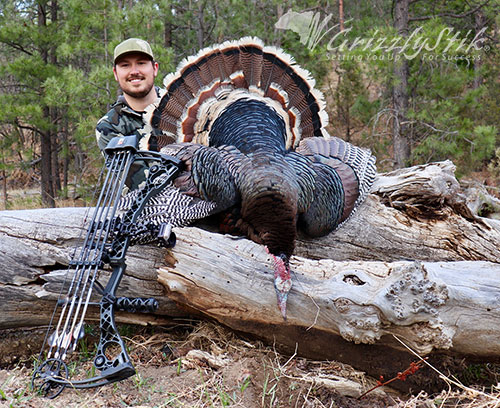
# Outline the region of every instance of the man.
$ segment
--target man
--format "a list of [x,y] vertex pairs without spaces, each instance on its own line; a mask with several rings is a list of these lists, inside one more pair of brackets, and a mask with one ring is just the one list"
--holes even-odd
[[[137,135],[140,150],[157,150],[156,137],[158,130],[151,127],[150,122],[152,115],[160,100],[160,89],[154,86],[154,81],[158,73],[158,64],[155,60],[150,45],[145,41],[135,38],[131,38],[122,42],[115,47],[113,73],[123,93],[105,116],[98,121],[96,128],[96,136],[99,147],[102,151],[113,137],[120,136]],[[131,171],[127,185],[132,189],[136,188],[145,178],[145,172],[146,166],[142,163],[137,163]]]

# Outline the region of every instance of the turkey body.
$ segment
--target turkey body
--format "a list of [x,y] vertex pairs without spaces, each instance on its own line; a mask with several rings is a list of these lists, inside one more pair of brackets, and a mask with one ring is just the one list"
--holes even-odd
[[235,177],[240,198],[238,205],[240,216],[235,226],[252,239],[265,245],[272,254],[291,256],[296,235],[298,188],[295,171],[285,159],[285,124],[276,112],[262,101],[241,99],[228,106],[216,120],[210,132],[210,145],[215,147],[233,145],[245,158],[240,157]]
[[[314,88],[314,82],[306,71],[297,66],[291,57],[280,50],[264,46],[257,38],[247,38],[206,49],[182,62],[177,71],[165,79],[166,93],[153,118],[153,125],[164,130],[165,134],[154,141],[165,153],[177,156],[185,163],[185,170],[147,206],[138,223],[158,225],[164,223],[180,226],[216,213],[221,214],[223,230],[242,234],[265,246],[274,259],[275,286],[282,315],[286,319],[286,300],[291,287],[289,259],[292,255],[299,230],[312,237],[326,235],[343,223],[359,206],[368,192],[376,174],[375,159],[370,152],[328,135],[325,130],[327,120],[322,93]],[[147,233],[135,238],[137,242],[148,242]]]

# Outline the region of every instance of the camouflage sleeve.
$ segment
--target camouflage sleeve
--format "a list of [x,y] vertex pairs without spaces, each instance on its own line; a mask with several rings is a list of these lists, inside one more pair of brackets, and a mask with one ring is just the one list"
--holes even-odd
[[[136,130],[131,130],[135,127],[132,123],[122,120],[118,117],[113,117],[114,113],[115,112],[111,111],[99,120],[96,126],[96,136],[98,147],[105,156],[104,150],[112,138],[119,136],[137,135],[140,140],[141,134]],[[146,163],[138,160],[132,164],[129,174],[127,176],[125,183],[129,189],[135,189],[142,185],[147,177],[148,171],[148,167]],[[127,129],[127,122],[129,126]]]
[[102,152],[111,139],[117,136],[128,136],[129,132],[125,132],[125,129],[120,129],[120,127],[112,124],[109,119],[109,115],[105,115],[104,117],[99,120],[96,126],[96,136],[98,147]]

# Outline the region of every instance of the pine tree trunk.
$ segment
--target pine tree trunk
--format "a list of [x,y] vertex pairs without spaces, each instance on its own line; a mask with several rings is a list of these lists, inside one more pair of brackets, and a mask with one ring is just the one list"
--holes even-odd
[[[40,163],[41,169],[41,194],[42,204],[47,207],[55,207],[54,192],[52,180],[52,158],[51,137],[50,132],[43,132],[41,138],[41,159]],[[48,108],[44,108],[44,112],[47,112],[48,116]]]
[[163,37],[164,47],[167,48],[171,48],[172,46],[172,40],[173,26],[172,22],[173,20],[172,9],[168,8],[165,12],[166,13],[164,17],[164,30]]
[[[398,52],[398,47],[394,52],[394,67],[393,71],[394,75],[393,96],[394,119],[393,120],[393,134],[394,164],[395,168],[401,168],[406,166],[410,155],[410,137],[406,118],[408,105],[408,79],[409,73],[408,66],[408,62],[404,56]],[[405,38],[408,36],[409,0],[396,0],[394,11],[394,26],[401,37]]]
[[338,7],[339,5],[339,27],[341,32],[344,31],[344,11],[343,0],[339,0]]
[[[51,174],[54,196],[56,196],[61,190],[60,168],[59,161],[59,145],[57,132],[53,129],[50,133],[51,145]],[[56,126],[57,116],[57,112],[55,108],[50,108],[51,124],[52,126]]]
[[[484,55],[477,55],[482,58],[478,58],[474,59],[474,74],[473,88],[476,89],[483,83],[483,78],[481,74],[480,70],[483,64],[482,59],[486,56]],[[485,19],[482,10],[478,10],[474,15],[475,31],[477,36],[485,26]]]
[[7,174],[4,168],[2,171],[2,188],[4,204],[4,209],[7,209],[8,205],[8,201],[7,184]]
[[[52,163],[52,138],[50,130],[44,130],[41,134],[41,194],[42,204],[47,207],[55,207],[53,182]],[[47,25],[47,10],[46,3],[40,2],[38,4],[38,26],[40,31],[43,31]],[[47,64],[49,56],[47,48],[41,48],[40,53],[43,61]],[[50,110],[47,106],[43,106],[43,116],[50,124]]]
[[70,156],[69,151],[68,128],[68,120],[66,119],[64,120],[63,137],[63,183],[62,187],[64,192],[64,198],[68,199],[68,182],[69,172]]
[[[58,115],[58,108],[54,107],[50,107],[50,122],[51,126],[54,130],[51,131],[51,165],[53,189],[55,195],[61,191],[60,167],[59,162],[59,150],[58,133],[57,129],[59,128],[58,123],[59,122]],[[58,4],[57,0],[52,0],[50,8],[51,27],[56,27],[58,22]],[[55,44],[50,48],[49,55],[49,61],[51,65],[56,66],[57,62],[56,46]]]

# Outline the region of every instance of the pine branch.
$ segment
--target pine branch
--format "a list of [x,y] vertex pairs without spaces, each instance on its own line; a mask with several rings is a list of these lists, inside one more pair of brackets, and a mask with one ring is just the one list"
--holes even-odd
[[29,51],[20,44],[16,43],[12,41],[9,41],[5,39],[2,39],[1,42],[6,45],[11,47],[16,50],[20,51],[30,56],[33,56],[33,53]]
[[35,127],[28,125],[24,125],[20,124],[19,120],[17,118],[15,121],[16,126],[20,128],[21,129],[30,130],[42,136],[45,136],[45,134],[41,131]]
[[443,17],[462,18],[466,17],[476,12],[480,9],[485,6],[489,3],[489,0],[486,0],[486,1],[475,8],[466,12],[460,14],[452,13],[441,13],[436,15],[432,15],[415,17],[411,17],[409,18],[409,22],[418,21],[422,21],[432,19],[438,17]]

